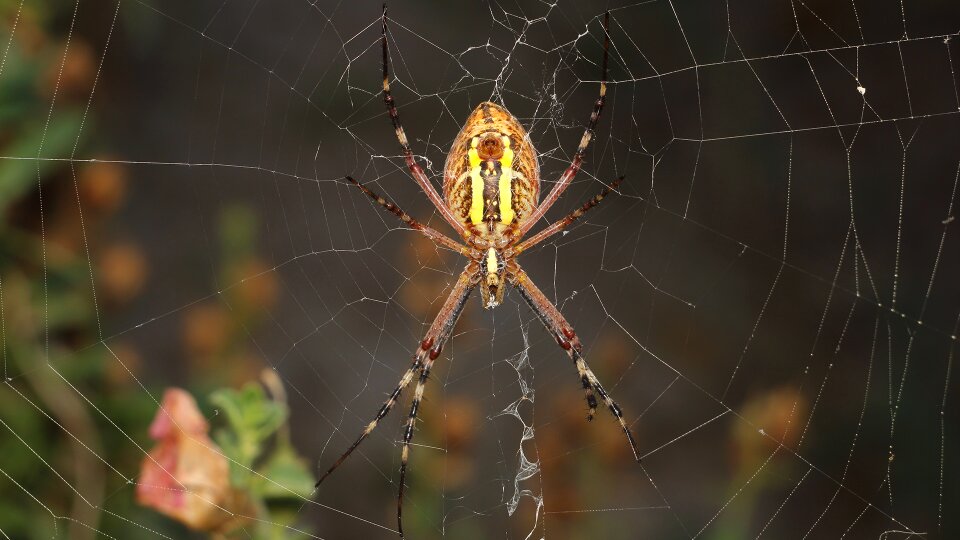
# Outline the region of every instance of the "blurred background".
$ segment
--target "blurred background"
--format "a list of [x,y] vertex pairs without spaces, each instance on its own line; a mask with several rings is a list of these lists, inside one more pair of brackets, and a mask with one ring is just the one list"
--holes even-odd
[[[471,299],[428,385],[411,459],[404,528],[412,538],[957,538],[960,489],[956,357],[960,299],[960,242],[956,228],[960,127],[957,66],[960,7],[955,2],[751,1],[521,2],[397,2],[389,5],[394,96],[417,159],[439,187],[446,152],[471,109],[486,99],[504,104],[530,130],[547,190],[571,159],[598,91],[604,10],[612,12],[609,97],[582,172],[547,217],[559,219],[621,174],[628,180],[578,225],[520,258],[526,270],[578,330],[587,358],[630,422],[645,458],[635,464],[620,429],[604,410],[590,424],[575,369],[514,292],[493,312]],[[407,172],[381,99],[379,2],[51,2],[0,0],[0,353],[0,532],[6,538],[394,538],[400,440],[406,399],[320,490],[312,482],[354,440],[396,383],[464,263],[373,205],[342,177],[351,174],[423,221],[450,233]],[[229,467],[229,476],[180,481],[167,490],[145,481],[167,448],[184,463],[189,444],[201,442],[205,473]]]

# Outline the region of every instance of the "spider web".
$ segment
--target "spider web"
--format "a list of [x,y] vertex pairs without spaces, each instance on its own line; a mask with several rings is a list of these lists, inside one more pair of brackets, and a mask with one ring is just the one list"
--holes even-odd
[[[954,228],[960,170],[956,42],[960,13],[946,2],[652,1],[622,3],[544,2],[390,5],[393,94],[418,161],[438,186],[446,151],[468,113],[483,99],[502,103],[525,124],[539,153],[544,189],[568,166],[597,93],[604,9],[611,13],[609,97],[583,169],[548,217],[569,212],[621,174],[628,181],[575,226],[519,258],[522,265],[576,328],[593,369],[620,405],[640,444],[643,462],[635,464],[620,430],[605,410],[589,424],[575,369],[514,292],[493,312],[471,299],[428,385],[414,444],[404,516],[409,537],[487,538],[951,538],[960,535],[954,361],[960,317],[960,248]],[[41,537],[183,537],[184,529],[132,503],[141,461],[150,447],[146,426],[167,385],[203,390],[257,377],[232,363],[271,368],[287,387],[294,444],[321,471],[351,443],[400,376],[464,264],[373,205],[342,178],[349,173],[424,222],[448,230],[407,172],[380,98],[379,4],[227,1],[177,4],[139,1],[75,3],[51,23],[57,52],[44,61],[55,75],[39,109],[21,129],[41,134],[32,146],[4,145],[0,167],[29,167],[35,186],[18,218],[34,224],[37,256],[31,267],[5,266],[0,288],[4,372],[0,480],[4,501],[43,522],[29,533]],[[404,399],[367,442],[310,497],[299,497],[288,532],[319,538],[393,537]],[[81,339],[55,331],[61,308],[49,301],[63,285],[50,269],[61,251],[50,207],[71,209],[69,225],[84,236],[79,251],[86,277],[75,286],[75,309],[93,312],[96,323]],[[185,352],[180,331],[200,306],[213,306],[244,322],[230,358],[198,369]],[[105,300],[99,241],[122,237],[139,243],[150,268],[141,295],[118,309]],[[108,228],[90,226],[90,209],[72,195],[80,170],[106,162],[127,170],[129,198]],[[53,149],[54,125],[68,114],[65,60],[82,45],[90,49],[92,75],[77,92],[79,117],[63,150]],[[220,224],[237,211],[252,218],[251,250],[260,264],[225,273]],[[0,79],[12,77],[35,2],[25,0],[8,6]],[[35,339],[28,349],[12,346],[25,325],[20,280],[35,274]],[[94,359],[128,380],[122,391],[91,381],[81,367]],[[274,298],[248,317],[235,295],[270,287]],[[138,414],[102,405],[110,391],[147,404]],[[22,415],[41,419],[36,430],[17,422]],[[27,535],[0,521],[3,537]],[[216,424],[218,410],[204,405],[203,413]],[[78,424],[63,405],[84,411]]]

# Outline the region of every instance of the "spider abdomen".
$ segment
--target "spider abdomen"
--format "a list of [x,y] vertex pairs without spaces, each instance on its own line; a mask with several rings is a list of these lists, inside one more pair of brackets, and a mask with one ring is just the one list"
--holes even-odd
[[501,235],[509,228],[518,226],[536,207],[539,195],[539,174],[536,154],[528,134],[516,118],[504,108],[491,102],[483,102],[472,112],[454,142],[445,164],[444,199],[456,218],[466,225],[470,233],[489,238]]

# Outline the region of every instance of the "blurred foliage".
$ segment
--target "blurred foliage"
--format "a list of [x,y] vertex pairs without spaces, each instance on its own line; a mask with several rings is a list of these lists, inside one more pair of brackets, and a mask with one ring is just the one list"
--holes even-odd
[[148,431],[155,445],[141,463],[136,493],[137,502],[195,531],[217,538],[251,538],[262,540],[301,538],[308,533],[301,527],[293,528],[299,504],[313,489],[311,477],[305,463],[292,448],[286,422],[288,417],[285,393],[278,377],[270,370],[263,370],[261,382],[271,390],[269,399],[259,384],[249,383],[240,390],[222,389],[214,391],[209,398],[217,416],[223,418],[214,434],[215,441],[209,438],[210,425],[191,394],[180,388],[168,387]]
[[[106,160],[68,161],[69,156],[85,156],[111,145],[96,132],[96,113],[86,109],[100,57],[77,28],[66,45],[63,23],[71,18],[72,4],[40,4],[1,0],[0,5],[2,61],[0,73],[0,153],[23,158],[0,160],[0,355],[6,391],[0,393],[0,451],[4,481],[0,482],[0,518],[5,538],[58,538],[93,539],[102,534],[124,539],[141,526],[178,539],[192,535],[185,528],[134,502],[132,485],[148,441],[147,430],[164,380],[143,374],[143,353],[133,338],[104,336],[105,323],[122,315],[149,285],[151,262],[138,242],[131,238],[117,239],[109,224],[127,197],[128,166]],[[184,311],[181,338],[187,364],[196,372],[190,383],[201,391],[252,379],[263,363],[248,353],[245,339],[276,294],[276,285],[256,255],[258,219],[242,206],[226,206],[218,229],[223,282],[238,283],[222,296],[230,306],[203,304],[206,316]],[[292,447],[286,430],[287,406],[281,401],[267,398],[261,387],[251,383],[240,390],[216,390],[200,410],[223,410],[224,425],[216,432],[227,456],[257,472],[232,470],[232,479],[250,495],[267,525],[245,531],[245,538],[291,538],[297,498],[312,490],[311,477]]]
[[[31,497],[43,504],[0,504],[0,522],[10,538],[51,538],[57,531],[72,538],[94,538],[95,532],[77,523],[98,524],[105,510],[150,525],[151,519],[127,497],[109,496],[130,484],[118,471],[134,471],[140,456],[127,437],[142,433],[154,405],[150,395],[130,385],[135,368],[134,354],[119,356],[100,343],[100,315],[93,297],[91,266],[100,246],[86,243],[79,222],[78,202],[84,210],[84,228],[89,232],[100,229],[118,208],[97,198],[95,189],[107,171],[99,162],[72,167],[65,161],[28,159],[71,156],[77,143],[84,147],[86,138],[80,136],[86,101],[76,93],[78,81],[89,80],[95,71],[82,37],[76,37],[74,54],[64,54],[64,44],[52,34],[59,7],[1,2],[0,17],[6,22],[0,40],[6,48],[0,82],[0,150],[4,155],[28,158],[0,160],[0,305],[4,329],[0,335],[6,391],[0,393],[0,418],[6,435],[0,438],[3,470],[9,481],[0,483],[0,501],[28,501]],[[126,181],[125,171],[112,169],[109,180],[120,194]],[[83,127],[85,135],[93,133],[94,119],[88,116]],[[115,535],[114,525],[103,523],[103,531]],[[139,286],[133,282],[131,297],[139,293]],[[51,514],[73,519],[52,520]]]
[[[286,426],[288,410],[284,401],[268,399],[260,385],[251,383],[244,386],[241,390],[223,389],[215,391],[209,401],[225,414],[226,425],[214,432],[214,438],[230,461],[231,485],[245,492],[256,510],[259,520],[257,524],[238,532],[238,536],[266,539],[294,538],[307,537],[306,533],[287,528],[294,523],[302,498],[308,497],[313,490],[313,478],[305,463],[292,446]],[[279,388],[279,379],[274,379],[274,388]],[[266,370],[265,379],[274,373]]]

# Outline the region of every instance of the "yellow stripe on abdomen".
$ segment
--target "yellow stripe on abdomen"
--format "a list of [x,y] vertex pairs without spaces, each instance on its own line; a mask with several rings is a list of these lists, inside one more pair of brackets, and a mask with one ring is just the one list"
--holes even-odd
[[482,223],[484,207],[483,193],[484,183],[480,173],[480,165],[481,161],[477,149],[479,137],[474,137],[471,142],[471,147],[468,152],[469,163],[472,194],[469,217],[473,224],[477,224]]
[[499,194],[499,205],[500,221],[505,224],[511,224],[515,216],[515,214],[512,203],[512,184],[513,172],[512,168],[514,153],[510,146],[510,138],[504,135],[501,139],[504,145],[503,155],[500,159],[501,171],[498,184]]

